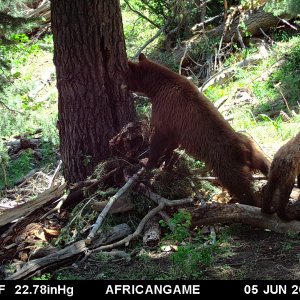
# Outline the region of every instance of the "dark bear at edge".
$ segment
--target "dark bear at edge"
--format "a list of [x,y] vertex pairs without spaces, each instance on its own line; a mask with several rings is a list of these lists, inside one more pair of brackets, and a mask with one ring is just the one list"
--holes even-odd
[[279,189],[279,199],[278,203],[277,214],[281,219],[288,221],[294,219],[290,216],[287,216],[286,211],[286,207],[295,182],[297,176],[297,185],[300,189],[300,132],[295,137],[290,140],[279,149],[275,155],[271,165],[268,181],[265,189],[262,208],[262,212],[270,214],[274,212],[271,208],[272,201],[274,200],[275,192]]
[[138,63],[128,62],[129,70],[125,77],[130,90],[143,93],[150,98],[152,105],[151,125],[153,130],[150,142],[150,153],[146,167],[151,168],[156,166],[158,161],[162,156],[171,157],[171,153],[179,146],[196,159],[204,162],[214,173],[225,188],[237,198],[238,202],[250,205],[256,205],[254,194],[251,187],[252,177],[252,172],[259,171],[266,175],[268,174],[270,163],[258,146],[247,136],[236,132],[213,105],[198,89],[193,83],[186,78],[146,58],[144,54],[140,54]]

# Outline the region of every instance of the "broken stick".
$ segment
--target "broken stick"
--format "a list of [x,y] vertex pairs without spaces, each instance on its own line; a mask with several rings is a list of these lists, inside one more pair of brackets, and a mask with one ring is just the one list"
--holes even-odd
[[139,171],[130,178],[126,183],[115,195],[111,197],[106,206],[100,214],[97,219],[90,233],[86,239],[85,241],[87,245],[90,245],[101,225],[107,214],[111,208],[114,203],[126,192],[145,170],[143,166]]

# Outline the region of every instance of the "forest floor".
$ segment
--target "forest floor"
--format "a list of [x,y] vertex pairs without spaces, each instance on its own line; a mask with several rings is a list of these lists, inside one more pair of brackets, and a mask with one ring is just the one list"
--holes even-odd
[[142,250],[129,261],[120,260],[107,262],[104,258],[95,261],[89,261],[79,268],[73,268],[58,272],[53,278],[60,279],[68,279],[89,280],[93,279],[104,280],[185,280],[193,279],[204,280],[240,280],[244,279],[251,280],[300,280],[299,252],[300,246],[300,239],[290,235],[279,234],[264,230],[253,228],[246,225],[235,224],[228,227],[231,233],[230,238],[227,242],[220,244],[220,247],[226,247],[227,251],[221,255],[217,254],[212,263],[208,265],[201,264],[190,274],[183,272],[184,267],[180,268],[174,261],[171,253],[160,253]]

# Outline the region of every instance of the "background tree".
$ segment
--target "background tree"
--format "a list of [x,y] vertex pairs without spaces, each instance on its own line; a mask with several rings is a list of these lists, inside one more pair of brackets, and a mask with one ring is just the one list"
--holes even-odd
[[135,118],[133,104],[126,89],[122,89],[122,73],[127,69],[127,62],[120,9],[118,0],[96,0],[92,1],[78,0],[52,0],[51,5],[51,13],[54,44],[54,61],[57,73],[58,103],[58,125],[60,141],[60,150],[64,164],[65,177],[70,182],[81,180],[91,174],[96,164],[109,156],[108,142],[121,128],[125,124]]
[[273,13],[273,14],[278,16],[282,15],[286,13],[290,15],[291,16],[296,16],[300,14],[300,1],[298,0],[268,0],[266,6],[266,10]]

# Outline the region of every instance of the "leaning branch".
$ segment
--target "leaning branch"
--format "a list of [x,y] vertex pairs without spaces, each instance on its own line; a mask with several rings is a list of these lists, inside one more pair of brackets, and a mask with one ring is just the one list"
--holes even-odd
[[86,239],[86,243],[87,245],[91,244],[91,243],[100,227],[104,219],[114,203],[122,196],[123,196],[132,185],[139,177],[145,170],[144,166],[139,171],[130,178],[126,183],[115,195],[111,197],[106,206],[100,214],[97,219],[90,233]]
[[142,52],[145,48],[157,38],[158,38],[161,33],[165,30],[168,24],[168,23],[166,24],[158,30],[156,34],[151,38],[147,41],[146,42],[136,53],[133,57],[133,59],[136,59]]
[[152,192],[149,188],[147,188],[144,184],[140,183],[138,187],[138,191],[142,193],[149,198],[155,202],[160,204],[158,206],[149,211],[147,215],[142,219],[137,228],[135,232],[129,235],[125,238],[115,243],[108,245],[102,246],[98,248],[92,250],[92,252],[96,252],[113,249],[120,246],[124,245],[128,245],[130,241],[136,238],[141,234],[146,223],[158,213],[163,210],[166,206],[170,207],[192,203],[193,199],[189,198],[177,200],[171,200],[164,198],[157,194]]
[[124,0],[124,1],[127,5],[129,9],[138,15],[142,18],[144,19],[154,26],[158,28],[160,28],[160,26],[151,20],[140,12],[132,7],[127,0]]

